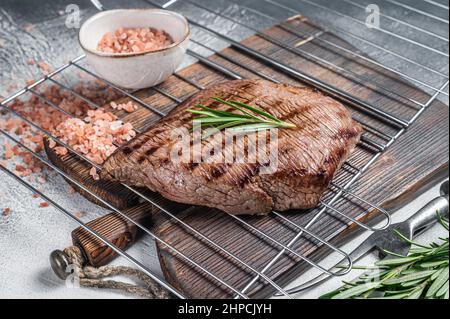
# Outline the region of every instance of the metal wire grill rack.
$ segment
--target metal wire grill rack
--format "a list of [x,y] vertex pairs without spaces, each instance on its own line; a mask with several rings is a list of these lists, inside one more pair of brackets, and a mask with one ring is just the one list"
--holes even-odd
[[[121,211],[66,174],[44,157],[30,149],[19,140],[1,128],[0,133],[70,181],[97,199],[110,209],[137,226],[141,230],[169,248],[173,254],[189,263],[218,285],[227,289],[236,298],[250,298],[249,293],[258,282],[263,282],[287,297],[292,297],[270,276],[270,271],[282,257],[289,254],[329,275],[338,276],[350,272],[352,261],[345,252],[325,238],[310,231],[311,226],[321,221],[325,215],[337,216],[348,224],[355,224],[369,232],[379,229],[362,222],[358,219],[335,207],[335,203],[341,200],[347,200],[367,210],[377,210],[386,221],[381,228],[389,226],[390,217],[388,212],[353,192],[351,187],[371,166],[417,119],[438,97],[448,97],[448,73],[423,64],[354,33],[340,28],[332,31],[351,37],[401,59],[407,65],[416,67],[430,73],[438,79],[430,83],[357,52],[354,52],[324,36],[329,30],[307,33],[283,22],[279,26],[285,31],[298,37],[296,43],[285,43],[239,20],[212,8],[203,2],[192,0],[172,0],[162,5],[150,0],[146,0],[150,7],[177,9],[176,5],[180,3],[186,4],[247,28],[263,39],[293,54],[312,60],[323,67],[342,74],[354,81],[404,104],[413,110],[409,118],[403,118],[333,85],[245,45],[197,21],[189,21],[192,26],[227,43],[250,58],[257,60],[300,81],[320,89],[376,120],[377,126],[361,117],[357,119],[366,130],[358,149],[365,154],[364,159],[355,161],[351,157],[344,165],[345,174],[336,178],[307,223],[300,225],[292,221],[288,215],[273,211],[271,216],[291,226],[297,231],[286,243],[258,228],[250,221],[235,215],[227,215],[261,239],[277,247],[278,252],[263,268],[259,269],[204,234],[202,229],[196,229],[151,197],[130,186],[122,185],[146,201],[151,203],[171,219],[208,245],[224,254],[251,274],[252,279],[238,287],[220,277],[184,252],[172,246],[143,225],[134,221]],[[40,85],[50,82],[75,95],[94,108],[101,107],[77,92],[57,77],[72,69],[76,69],[102,81],[147,109],[162,117],[165,113],[142,100],[135,93],[124,90],[100,78],[83,63],[84,56],[79,56],[37,81],[3,100],[0,105],[13,116],[20,118],[35,129],[52,138],[80,158],[101,170],[101,167],[55,137],[49,132],[11,108],[9,104],[29,94],[37,97],[70,117],[74,116],[44,97],[39,91]],[[377,79],[362,78],[358,74],[315,55],[302,48],[302,44],[312,41],[328,45],[344,53],[395,74],[429,92],[430,96],[423,101],[383,86]],[[178,297],[185,298],[183,294],[165,280],[156,275],[145,265],[125,251],[120,249],[80,221],[70,209],[62,206],[7,168],[1,165],[1,169],[48,202],[147,274]],[[347,267],[338,271],[330,270],[318,261],[298,253],[293,247],[302,237],[312,241],[317,245],[323,246],[347,259]],[[245,77],[225,65],[209,59],[191,48],[187,53],[210,69],[232,79],[241,79]],[[380,27],[377,31],[448,60],[448,52],[437,47],[428,45],[408,36],[404,36]],[[253,69],[207,45],[193,39],[193,44],[216,54],[228,62],[269,81],[280,82],[272,76]],[[448,45],[448,38],[398,18],[381,14],[383,18],[419,32]],[[307,0],[299,1],[315,9],[321,9],[357,24],[365,24],[361,20],[332,8]],[[443,24],[448,24],[448,20],[423,10],[397,1],[383,0]],[[158,86],[150,90],[171,100],[177,105],[183,102],[187,97],[176,97]],[[280,2],[264,0],[264,4],[278,7],[286,11],[287,15],[297,14],[297,9]],[[226,0],[254,14],[276,22],[276,20],[265,13],[232,0]],[[201,91],[203,85],[180,74],[174,75]],[[448,11],[448,6],[432,1],[423,0],[429,5]],[[342,0],[356,8],[365,9],[363,5],[350,0]],[[92,1],[99,10],[103,10],[102,4],[98,1]]]

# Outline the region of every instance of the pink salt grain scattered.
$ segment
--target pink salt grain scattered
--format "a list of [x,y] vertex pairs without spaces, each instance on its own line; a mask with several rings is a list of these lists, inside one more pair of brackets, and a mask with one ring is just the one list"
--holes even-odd
[[[100,109],[88,111],[84,121],[77,118],[70,118],[60,124],[53,131],[53,135],[65,143],[69,145],[76,151],[82,154],[87,158],[96,164],[101,165],[117,149],[117,145],[120,145],[127,141],[131,140],[136,134],[130,122],[125,124],[121,121],[113,114]],[[59,146],[53,148],[58,155],[66,155],[67,149]],[[90,172],[93,179],[100,179],[94,166]]]
[[55,141],[53,139],[49,139],[49,141],[48,145],[50,149],[52,149],[57,145]]
[[[29,99],[16,99],[9,105],[13,110],[28,120],[51,132],[59,125],[67,119],[67,115],[56,109],[39,98],[32,94]],[[18,173],[23,176],[27,176],[32,173],[43,174],[36,176],[29,176],[42,184],[46,183],[44,172],[45,165],[30,153],[16,145],[12,146],[7,142],[2,145],[4,149],[0,153],[4,160],[9,162],[14,160],[14,165],[19,164]],[[41,85],[40,94],[69,113],[79,117],[84,117],[91,108],[89,104],[68,91],[52,85]],[[0,127],[9,133],[17,135],[26,146],[38,153],[44,150],[44,138],[43,134],[32,129],[32,127],[23,120],[15,118],[0,119]],[[101,81],[84,81],[74,86],[73,90],[79,94],[84,96],[96,104],[103,105],[111,101],[122,97],[120,93],[112,89],[108,89],[105,83]],[[55,141],[49,139],[49,146],[54,148],[58,146]],[[68,150],[61,148],[60,152],[63,154]],[[44,64],[41,65],[45,68]]]
[[27,32],[30,33],[34,31],[34,25],[33,25],[29,23],[28,23],[26,24],[25,24],[23,29]]
[[45,202],[41,202],[39,205],[39,207],[43,208],[48,207],[49,207],[49,203]]
[[47,181],[45,177],[41,176],[40,176],[37,181],[41,184],[45,184]]
[[114,33],[109,32],[105,33],[99,42],[97,48],[97,50],[108,53],[131,53],[148,52],[158,50],[173,44],[174,42],[170,35],[164,31],[153,28],[118,28]]
[[86,214],[86,213],[82,211],[78,211],[80,212],[76,212],[75,215],[74,213],[75,217],[80,218],[84,217]]
[[5,217],[10,215],[12,211],[10,208],[4,208],[2,213]]
[[96,167],[92,167],[90,170],[90,174],[94,180],[99,180],[100,178],[100,176],[98,175]]
[[137,110],[138,109],[137,105],[130,101],[126,103],[122,103],[118,104],[114,101],[110,103],[110,104],[113,109],[121,111],[122,110],[127,111],[125,112],[131,113]]
[[76,191],[73,187],[69,185],[68,188],[69,195],[70,194],[75,194],[76,192]]
[[5,160],[6,160],[10,159],[14,157],[14,152],[12,150],[11,146],[8,144],[6,144],[5,147],[5,151],[3,156]]
[[40,61],[39,63],[38,61],[38,66],[44,74],[48,74],[50,71],[50,66],[46,63],[44,61]]
[[68,154],[68,150],[64,147],[59,146],[54,148],[55,153],[60,156],[63,156]]

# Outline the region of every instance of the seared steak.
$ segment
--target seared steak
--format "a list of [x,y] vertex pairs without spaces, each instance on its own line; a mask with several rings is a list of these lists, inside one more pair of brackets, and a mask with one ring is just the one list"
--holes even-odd
[[[184,203],[214,207],[233,214],[267,214],[272,210],[307,209],[317,205],[322,194],[329,184],[333,176],[354,149],[360,138],[362,131],[361,126],[351,118],[349,111],[340,103],[320,93],[308,88],[300,88],[258,80],[239,80],[221,83],[200,92],[179,106],[160,122],[119,149],[106,161],[102,173],[103,178],[112,177],[128,185],[145,186],[171,200]],[[284,121],[296,124],[296,129],[278,129],[278,161],[276,170],[270,173],[262,173],[262,169],[271,163],[256,162],[251,163],[199,163],[191,159],[186,162],[173,161],[171,156],[175,142],[172,132],[181,127],[191,129],[194,115],[185,110],[201,104],[217,109],[230,111],[230,107],[213,101],[211,97],[219,97],[226,100],[233,100],[259,107]],[[248,143],[249,139],[245,139],[245,153],[249,153]],[[234,152],[225,146],[222,153]],[[207,143],[216,138],[217,134],[202,143]],[[226,133],[222,130],[218,135]]]

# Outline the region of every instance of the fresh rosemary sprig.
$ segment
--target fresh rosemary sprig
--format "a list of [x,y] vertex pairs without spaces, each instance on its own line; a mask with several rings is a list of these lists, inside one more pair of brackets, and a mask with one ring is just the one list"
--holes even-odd
[[[357,279],[345,285],[339,289],[321,297],[321,299],[449,299],[449,238],[440,238],[441,243],[433,243],[428,246],[421,245],[410,240],[398,232],[398,236],[412,245],[408,256],[403,256],[387,251],[385,252],[394,258],[385,259],[376,263],[377,269],[373,272],[364,274]],[[448,231],[449,227],[448,221],[443,220],[439,217],[441,225]],[[374,269],[374,267],[358,267],[358,269]]]
[[239,113],[217,110],[201,104],[197,105],[198,109],[189,109],[186,111],[201,116],[195,118],[194,122],[214,128],[215,129],[210,129],[201,137],[204,139],[212,135],[215,131],[219,130],[228,129],[235,132],[246,132],[257,131],[275,128],[296,128],[295,124],[285,122],[266,112],[258,108],[236,101],[226,101],[217,97],[213,97],[212,99],[223,104],[229,106],[240,112]]

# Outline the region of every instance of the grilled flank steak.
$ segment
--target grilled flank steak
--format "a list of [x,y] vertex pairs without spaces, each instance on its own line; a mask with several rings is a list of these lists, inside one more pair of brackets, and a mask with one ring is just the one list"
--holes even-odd
[[[262,80],[235,80],[215,85],[198,93],[172,111],[167,117],[117,150],[106,162],[102,171],[103,178],[113,178],[129,185],[146,187],[176,202],[214,207],[232,214],[268,214],[271,210],[308,209],[316,206],[335,173],[354,149],[360,138],[362,131],[361,126],[351,118],[350,112],[340,103],[320,93],[308,88],[299,88],[281,84],[275,84]],[[184,162],[174,161],[171,155],[178,140],[173,137],[174,130],[181,127],[191,129],[194,115],[185,111],[201,104],[220,110],[231,111],[228,106],[215,102],[212,97],[238,101],[263,109],[279,119],[296,125],[295,129],[277,129],[278,143],[276,169],[268,173],[267,166],[271,166],[271,162],[259,160],[248,163],[208,163],[189,160]],[[232,144],[226,144],[217,137],[224,136],[225,132],[221,131],[201,143],[205,145],[214,145],[221,142],[222,154],[235,151]],[[257,132],[250,132],[244,140],[244,150],[246,155],[256,150],[248,147],[250,136]],[[267,147],[273,139],[266,141]]]

